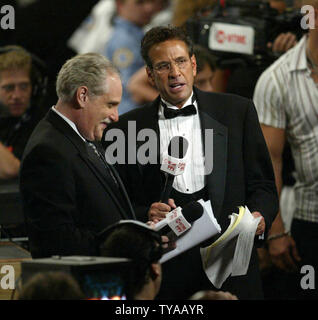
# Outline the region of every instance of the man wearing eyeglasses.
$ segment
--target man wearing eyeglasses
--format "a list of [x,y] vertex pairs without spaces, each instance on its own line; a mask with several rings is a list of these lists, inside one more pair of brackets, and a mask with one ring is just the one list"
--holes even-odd
[[[273,172],[271,162],[261,130],[253,103],[243,97],[201,91],[193,86],[196,69],[196,62],[191,41],[182,29],[171,27],[156,27],[147,32],[141,43],[141,52],[147,66],[148,79],[158,90],[160,94],[155,101],[146,106],[123,115],[116,127],[122,129],[128,136],[128,121],[135,121],[137,134],[145,128],[154,130],[157,134],[161,161],[163,152],[167,150],[171,137],[182,136],[188,140],[187,161],[184,173],[174,179],[171,196],[177,206],[182,206],[191,201],[202,199],[211,201],[213,211],[224,232],[229,224],[228,215],[237,211],[237,206],[246,205],[255,217],[262,216],[256,231],[255,241],[269,228],[275,216],[278,204]],[[201,264],[200,246],[198,246],[163,264],[163,282],[159,295],[159,299],[185,299],[196,291],[206,289],[214,289],[205,274]],[[137,160],[136,164],[117,165],[137,211],[144,209],[144,221],[151,220],[155,222],[164,218],[166,213],[158,211],[151,204],[158,200],[164,187],[164,177],[160,169],[160,164],[140,164]],[[240,299],[259,299],[263,297],[255,247],[252,253],[249,269],[245,276],[229,278],[220,289],[234,293]],[[213,138],[208,140],[204,138],[206,130],[213,130]],[[207,157],[207,153],[213,153],[213,159]],[[203,246],[210,245],[212,240]]]
[[40,119],[40,116],[34,107],[31,113],[31,103],[32,91],[31,74],[32,64],[31,55],[20,47],[14,46],[9,46],[0,49],[0,179],[8,179],[17,177],[20,166],[20,162],[26,143],[34,128]]

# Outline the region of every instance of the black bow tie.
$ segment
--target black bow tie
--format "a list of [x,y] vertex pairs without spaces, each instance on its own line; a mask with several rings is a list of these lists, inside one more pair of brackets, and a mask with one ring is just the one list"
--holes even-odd
[[163,103],[164,111],[164,117],[167,119],[171,119],[180,116],[186,116],[195,115],[197,112],[196,107],[192,104],[180,109],[175,109],[169,108],[165,105]]

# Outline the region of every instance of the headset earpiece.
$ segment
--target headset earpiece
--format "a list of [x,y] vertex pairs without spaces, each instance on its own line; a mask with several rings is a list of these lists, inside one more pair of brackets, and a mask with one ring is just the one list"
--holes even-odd
[[40,58],[21,47],[17,46],[8,46],[4,47],[0,47],[0,55],[3,54],[16,51],[21,51],[27,53],[31,58],[31,76],[30,74],[32,85],[32,98],[34,104],[39,103],[39,99],[40,100],[46,96],[47,90],[48,80],[47,69],[46,65]]

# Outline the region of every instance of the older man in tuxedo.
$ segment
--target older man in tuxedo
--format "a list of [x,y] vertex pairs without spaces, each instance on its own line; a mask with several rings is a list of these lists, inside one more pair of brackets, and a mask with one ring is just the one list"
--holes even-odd
[[115,169],[106,162],[104,156],[100,153],[98,143],[92,143],[101,140],[103,131],[109,123],[118,121],[118,106],[121,100],[122,92],[121,80],[117,71],[109,61],[101,55],[95,54],[84,54],[76,56],[65,63],[58,74],[56,86],[58,98],[57,104],[51,108],[45,117],[38,125],[30,138],[23,156],[20,174],[20,186],[30,245],[30,250],[33,258],[46,257],[54,255],[98,255],[98,249],[97,234],[104,228],[121,219],[134,219],[135,215],[124,187]]
[[[144,107],[125,114],[114,127],[119,128],[125,133],[128,142],[129,122],[134,120],[137,134],[147,128],[157,133],[158,148],[161,156],[167,150],[169,142],[173,136],[182,136],[189,141],[188,160],[184,174],[175,178],[171,195],[177,206],[202,198],[211,201],[214,214],[224,231],[230,223],[228,216],[241,205],[246,205],[255,217],[262,216],[256,232],[255,241],[268,230],[276,214],[278,202],[271,160],[259,125],[256,111],[252,102],[242,97],[231,95],[203,92],[193,87],[194,78],[196,74],[196,62],[191,41],[182,29],[171,27],[159,27],[149,30],[141,42],[141,51],[147,66],[148,80],[156,86],[160,94],[155,101]],[[156,221],[164,218],[166,212],[159,212],[150,204],[159,199],[164,186],[165,179],[160,169],[160,162],[144,164],[137,161],[118,165],[118,169],[124,181],[134,206],[141,217]],[[186,298],[198,290],[213,288],[202,269],[199,245],[176,258],[163,264],[163,281],[159,297],[165,299],[178,299]],[[222,290],[227,290],[237,295],[239,299],[255,299],[262,298],[262,292],[256,252],[254,247],[247,275],[230,278],[224,283]],[[213,140],[205,140],[205,129],[213,129]],[[213,149],[213,159],[207,158],[207,153]],[[137,155],[141,143],[136,141]]]

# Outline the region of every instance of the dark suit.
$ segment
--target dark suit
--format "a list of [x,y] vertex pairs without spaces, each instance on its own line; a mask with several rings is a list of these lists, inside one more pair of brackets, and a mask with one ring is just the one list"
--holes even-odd
[[[256,111],[251,101],[238,96],[203,92],[195,89],[202,129],[213,129],[213,172],[207,176],[207,191],[212,204],[213,211],[224,232],[229,224],[228,216],[233,212],[237,212],[237,207],[241,205],[247,205],[251,212],[259,210],[265,219],[267,230],[270,226],[278,210],[278,202],[272,165],[259,124]],[[154,202],[159,200],[164,180],[160,168],[160,164],[154,165],[149,164],[143,165],[137,164],[135,165],[120,165],[118,168],[126,186],[130,197],[138,213],[138,218],[146,220],[147,208]],[[166,295],[162,294],[163,298],[178,298],[198,289],[210,286],[205,275],[200,277],[197,273],[203,273],[198,247],[191,253],[187,253],[168,262],[163,265],[163,283],[162,290]],[[229,290],[242,298],[262,298],[256,253],[254,248],[249,269],[247,276],[234,277],[226,281],[222,289]],[[158,108],[160,101],[159,96],[154,102],[147,106],[132,111],[121,116],[120,122],[114,125],[127,132],[127,122],[136,120],[137,133],[144,128],[154,129],[159,135],[158,116]],[[183,258],[192,254],[192,258]],[[186,290],[192,286],[192,290]]]
[[[132,219],[134,215],[130,202],[122,185],[117,186],[113,181],[102,162],[73,129],[57,114],[51,109],[38,125],[31,136],[24,153],[20,173],[20,187],[30,243],[30,251],[34,258],[56,255],[97,255],[96,234],[109,225],[121,219]],[[117,173],[112,169],[114,176]]]

